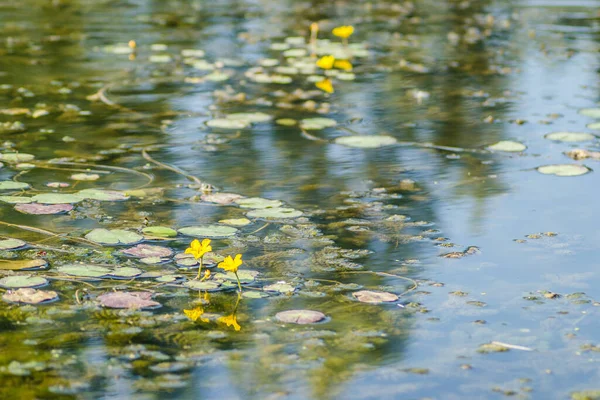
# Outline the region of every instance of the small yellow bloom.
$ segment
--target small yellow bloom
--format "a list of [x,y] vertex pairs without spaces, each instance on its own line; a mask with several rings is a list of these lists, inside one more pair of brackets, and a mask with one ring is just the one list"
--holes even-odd
[[226,324],[227,327],[234,326],[232,327],[236,330],[234,331],[240,331],[242,327],[238,324],[236,315],[235,314],[231,314],[231,315],[218,318],[218,322],[225,324]]
[[237,273],[239,266],[243,263],[241,254],[236,254],[235,259],[230,256],[227,256],[224,261],[219,263],[218,267],[225,270],[226,271],[230,271],[236,273]]
[[322,56],[318,61],[317,59],[316,65],[321,68],[327,70],[333,68],[334,63],[335,59],[333,55]]
[[341,26],[334,28],[332,31],[333,35],[334,35],[341,38],[346,39],[352,35],[354,31],[354,27],[352,26]]
[[211,274],[210,270],[206,269],[203,277],[201,280],[203,281],[209,279],[211,275]]
[[336,60],[333,66],[338,69],[341,69],[347,71],[351,71],[353,68],[352,64],[349,61],[345,60]]
[[199,319],[203,322],[208,322],[210,321],[206,318],[201,318],[201,317],[204,313],[204,312],[203,308],[199,306],[193,309],[188,310],[184,309],[183,311],[186,316],[192,321],[195,322]]
[[316,87],[328,93],[334,93],[334,89],[332,83],[330,79],[325,79],[321,81],[315,83]]
[[191,243],[189,248],[185,249],[185,254],[191,254],[197,259],[203,257],[205,253],[212,251],[211,243],[211,239],[205,239],[200,243],[196,238]]

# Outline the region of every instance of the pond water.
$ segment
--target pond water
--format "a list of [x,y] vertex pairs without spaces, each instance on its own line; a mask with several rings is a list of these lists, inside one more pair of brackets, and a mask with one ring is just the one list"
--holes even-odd
[[[600,296],[597,163],[600,158],[600,0],[373,1],[170,1],[8,0],[0,3],[0,162],[0,344],[0,398],[229,399],[470,399],[515,397],[525,399],[600,399]],[[212,251],[201,260],[212,276],[198,280],[195,256],[183,254],[194,238],[211,238]],[[242,254],[240,296],[235,278],[216,266],[225,256]],[[354,33],[346,39],[331,34],[336,26],[354,26]],[[289,310],[308,310],[286,319]]]

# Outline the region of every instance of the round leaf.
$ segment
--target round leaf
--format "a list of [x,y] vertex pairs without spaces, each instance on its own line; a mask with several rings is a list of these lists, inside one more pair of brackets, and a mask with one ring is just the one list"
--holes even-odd
[[224,205],[229,204],[237,200],[242,198],[243,196],[233,193],[218,192],[218,193],[203,194],[200,199],[203,201],[221,204]]
[[38,290],[31,288],[22,288],[15,291],[10,290],[5,293],[2,297],[4,301],[16,303],[37,304],[54,300],[58,299],[58,294],[54,291],[48,291]]
[[301,120],[300,127],[306,130],[319,130],[330,127],[333,127],[337,125],[337,122],[333,119],[316,117],[318,118],[309,118]]
[[208,225],[203,225],[188,227],[186,227],[179,229],[179,233],[189,236],[207,238],[212,238],[227,237],[232,236],[236,234],[238,230],[235,228],[227,226],[207,224]]
[[10,239],[6,239],[0,240],[0,250],[12,250],[23,247],[27,244],[23,241],[18,239],[8,238]]
[[117,245],[123,245],[134,244],[142,240],[144,238],[142,236],[134,232],[118,229],[109,230],[105,229],[94,229],[84,237],[89,240],[102,244]]
[[85,189],[80,191],[75,194],[83,199],[88,199],[102,201],[121,201],[129,199],[129,196],[119,191],[106,190],[96,189]]
[[219,119],[215,119],[207,121],[206,125],[213,128],[228,129],[242,129],[248,127],[250,124],[250,122],[242,120],[234,120],[223,118]]
[[191,280],[193,281],[188,281],[183,284],[183,286],[193,290],[204,291],[214,291],[218,290],[221,285],[219,282],[211,281],[207,281]]
[[22,190],[27,189],[31,186],[28,184],[23,182],[7,181],[0,181],[0,190]]
[[77,203],[82,201],[82,198],[76,195],[72,194],[50,193],[43,194],[37,195],[31,199],[35,202],[43,204],[72,204]]
[[319,322],[325,319],[326,315],[320,312],[311,310],[290,310],[277,313],[275,317],[278,320],[285,323],[306,324],[310,324]]
[[527,147],[523,144],[518,142],[512,141],[500,141],[496,143],[487,147],[487,149],[492,151],[513,152],[520,152],[525,151]]
[[587,108],[579,110],[579,114],[589,117],[594,118],[600,118],[600,108]]
[[57,267],[57,270],[61,273],[68,275],[75,276],[93,278],[98,278],[103,277],[111,273],[111,270],[105,267],[97,265],[89,264],[68,264]]
[[273,200],[256,197],[249,198],[244,198],[236,200],[235,201],[240,207],[244,208],[248,208],[259,209],[280,207],[282,204],[282,202],[278,200]]
[[39,287],[47,284],[48,282],[45,278],[37,276],[25,275],[17,275],[13,276],[10,276],[0,279],[0,286],[9,289],[16,288]]
[[365,303],[369,303],[376,304],[384,302],[393,302],[398,300],[398,296],[392,293],[386,292],[368,291],[370,290],[363,290],[352,293],[352,296],[361,302]]
[[246,122],[253,123],[268,122],[273,118],[269,115],[261,112],[257,112],[255,113],[235,113],[227,115],[226,118],[230,120]]
[[151,300],[152,293],[146,292],[111,292],[98,296],[97,299],[101,305],[108,308],[123,309],[133,309],[156,308],[161,306],[161,304],[155,301]]
[[296,218],[304,214],[300,211],[292,208],[271,208],[269,209],[258,209],[250,211],[246,214],[248,217],[255,218],[278,219]]
[[142,230],[142,231],[145,235],[157,237],[173,237],[177,236],[177,232],[173,229],[167,227],[159,226],[156,226],[152,227],[147,227]]
[[169,257],[174,253],[168,248],[159,246],[144,244],[140,244],[136,246],[122,251],[122,253],[131,256],[140,258],[155,257]]
[[28,204],[16,204],[14,208],[18,211],[25,214],[38,215],[48,215],[64,213],[68,212],[73,210],[73,205],[69,204],[46,204],[30,203]]
[[277,282],[277,283],[269,285],[263,287],[263,290],[269,292],[277,292],[286,294],[287,293],[292,293],[297,289],[293,286],[285,282]]
[[335,143],[349,147],[358,148],[377,148],[395,144],[397,141],[394,137],[382,135],[361,135],[357,136],[347,136],[339,137],[334,140]]
[[550,133],[544,136],[544,138],[555,141],[568,142],[581,142],[595,140],[596,136],[592,134],[588,133],[568,132],[553,132],[555,133]]
[[34,155],[23,153],[2,153],[4,154],[0,154],[0,160],[3,161],[10,163],[28,162],[33,160],[35,157]]
[[543,174],[549,175],[553,175],[563,177],[577,176],[585,174],[591,171],[590,169],[582,165],[576,164],[556,164],[552,165],[541,166],[537,168],[537,171]]
[[15,196],[0,196],[0,201],[11,204],[25,204],[33,202],[31,201],[33,200],[29,197]]
[[125,279],[128,278],[132,278],[140,275],[144,272],[141,269],[133,267],[119,267],[112,271],[109,275],[110,277],[121,278]]

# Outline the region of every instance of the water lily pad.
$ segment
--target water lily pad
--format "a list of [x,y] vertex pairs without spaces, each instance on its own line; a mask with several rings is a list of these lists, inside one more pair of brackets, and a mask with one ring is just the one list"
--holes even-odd
[[40,194],[33,197],[32,198],[33,201],[38,203],[45,204],[74,204],[82,201],[82,198],[76,195],[72,194],[50,193],[46,193],[44,194]]
[[492,151],[513,152],[520,152],[525,151],[527,147],[523,144],[518,142],[512,141],[500,141],[496,143],[487,147],[487,149]]
[[280,207],[283,203],[278,200],[273,200],[256,197],[249,198],[244,198],[236,200],[234,202],[243,208],[249,208],[258,209],[273,208]]
[[281,118],[283,119],[278,119],[275,121],[278,125],[287,126],[294,126],[298,123],[297,120],[289,118]]
[[335,143],[349,147],[358,148],[377,148],[395,144],[397,141],[394,137],[382,135],[359,135],[355,136],[347,136],[339,137],[334,140]]
[[252,299],[256,299],[269,297],[269,295],[265,293],[256,291],[245,291],[242,293],[242,297]]
[[180,258],[176,260],[176,264],[181,267],[191,267],[199,265],[199,263],[194,257],[190,255],[191,257]]
[[235,113],[227,115],[226,118],[230,120],[239,121],[243,121],[251,123],[269,122],[273,117],[265,113],[259,112],[254,113]]
[[147,227],[142,230],[144,234],[149,236],[165,238],[170,237],[176,237],[177,235],[177,231],[171,228],[160,226],[156,226],[152,227]]
[[60,273],[73,276],[93,278],[98,278],[103,277],[111,273],[110,269],[102,266],[91,264],[67,264],[57,267],[57,269]]
[[140,275],[144,272],[141,269],[133,267],[121,267],[114,269],[109,275],[110,277],[121,278],[126,279],[135,277]]
[[119,245],[123,245],[134,244],[143,240],[142,236],[134,232],[129,231],[120,229],[115,229],[111,230],[99,228],[100,229],[95,229],[88,233],[85,237],[87,239],[100,244]]
[[76,173],[78,174],[74,174],[69,177],[73,180],[82,181],[94,181],[99,179],[101,175],[96,174]]
[[336,126],[338,122],[333,119],[327,118],[318,117],[316,118],[309,118],[301,120],[300,125],[301,128],[307,130],[319,130],[327,128]]
[[[241,283],[249,283],[254,282],[256,278],[259,274],[259,272],[254,270],[238,270],[238,276]],[[219,272],[214,275],[214,279],[218,281],[218,280],[225,281],[225,280],[233,282],[233,281],[237,282],[237,278],[233,272]]]
[[27,189],[31,186],[28,184],[23,182],[7,181],[0,181],[0,190],[22,190]]
[[263,290],[269,292],[277,292],[286,294],[289,293],[293,293],[296,289],[295,287],[285,282],[277,282],[277,283],[269,285],[263,287]]
[[65,188],[70,186],[70,184],[65,182],[50,182],[46,184],[47,187],[54,188]]
[[216,193],[205,194],[201,196],[201,200],[203,201],[221,204],[224,205],[230,204],[239,199],[244,198],[241,195],[233,193],[218,192]]
[[15,291],[10,290],[3,294],[2,298],[4,301],[16,303],[37,304],[52,301],[58,299],[58,294],[54,291],[47,291],[39,290],[31,288],[21,288]]
[[594,135],[589,133],[567,132],[553,132],[555,133],[550,133],[544,136],[544,138],[555,141],[568,142],[581,142],[595,140],[597,137]]
[[2,153],[4,154],[0,154],[0,161],[4,161],[10,163],[28,162],[34,160],[35,156],[30,154],[24,153]]
[[21,240],[17,239],[9,238],[10,239],[6,239],[0,240],[0,250],[12,250],[20,248],[26,246],[27,243]]
[[600,120],[600,108],[587,108],[579,110],[579,114],[589,117],[594,118],[599,118]]
[[29,260],[0,260],[0,270],[31,270],[35,269],[35,270],[44,268],[47,266],[47,262],[42,259],[33,259]]
[[31,201],[33,200],[29,197],[19,196],[0,196],[0,201],[11,204],[25,204],[33,202]]
[[129,199],[129,196],[122,192],[118,191],[97,189],[86,189],[79,191],[76,195],[84,199],[88,199],[102,201],[123,201]]
[[245,226],[251,223],[250,219],[244,218],[239,218],[237,219],[227,219],[221,220],[218,222],[226,225],[237,226]]
[[122,253],[131,256],[140,258],[153,257],[169,257],[174,253],[168,248],[159,246],[144,244],[140,244],[128,249],[123,250]]
[[28,204],[16,204],[14,208],[18,211],[25,214],[38,215],[48,215],[64,213],[68,212],[73,210],[73,205],[69,204],[44,204],[30,203]]
[[589,129],[596,130],[600,130],[600,122],[593,122],[595,123],[591,123],[586,126]]
[[206,238],[212,238],[227,237],[235,235],[238,231],[237,229],[229,226],[218,225],[210,224],[206,224],[208,225],[203,225],[187,227],[182,228],[178,230],[181,234],[189,236],[199,237]]
[[148,257],[140,258],[139,261],[140,262],[144,264],[150,265],[154,265],[159,264],[165,262],[169,260],[168,258],[154,257],[155,256],[151,257]]
[[591,171],[590,169],[582,165],[576,164],[555,164],[553,165],[547,165],[538,167],[537,171],[543,174],[559,176],[564,177],[577,176],[585,174]]
[[398,300],[398,296],[392,293],[386,292],[381,292],[365,290],[363,290],[352,293],[352,296],[361,302],[366,303],[376,304],[384,302],[393,302]]
[[248,217],[255,218],[278,219],[296,218],[304,214],[300,211],[292,208],[268,208],[266,209],[258,209],[250,211],[246,214]]
[[10,289],[17,288],[22,288],[37,287],[45,285],[48,283],[47,279],[38,276],[24,275],[17,275],[13,276],[8,276],[0,279],[0,286],[6,288]]
[[325,319],[326,315],[318,311],[308,310],[288,310],[276,314],[276,319],[280,321],[285,323],[306,324],[311,324],[319,322]]
[[191,280],[193,281],[188,281],[183,284],[183,286],[193,290],[204,291],[215,291],[220,289],[221,283],[213,281],[209,281]]
[[161,306],[161,304],[155,301],[151,300],[152,293],[146,292],[111,292],[98,296],[97,299],[101,305],[108,308],[123,309],[133,309],[156,308]]
[[250,124],[250,122],[243,120],[234,120],[223,118],[218,118],[220,119],[215,119],[207,121],[206,125],[213,128],[228,129],[242,129],[248,127]]

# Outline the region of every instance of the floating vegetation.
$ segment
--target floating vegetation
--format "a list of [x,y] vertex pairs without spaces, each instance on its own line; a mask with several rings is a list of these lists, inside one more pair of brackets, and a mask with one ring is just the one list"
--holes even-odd
[[347,136],[339,137],[335,139],[335,143],[343,145],[348,147],[365,148],[376,148],[393,145],[398,141],[393,137],[389,136],[377,135],[361,135],[359,136]]
[[561,177],[565,177],[578,176],[583,175],[591,171],[588,167],[582,165],[576,164],[556,164],[552,165],[548,165],[537,167],[537,171],[545,175],[553,175]]
[[519,142],[511,141],[500,141],[487,147],[487,149],[492,151],[511,152],[524,152],[527,148],[525,145]]
[[555,133],[550,133],[544,136],[547,139],[555,141],[566,142],[580,142],[589,141],[597,139],[596,136],[588,133],[566,132],[553,132]]

